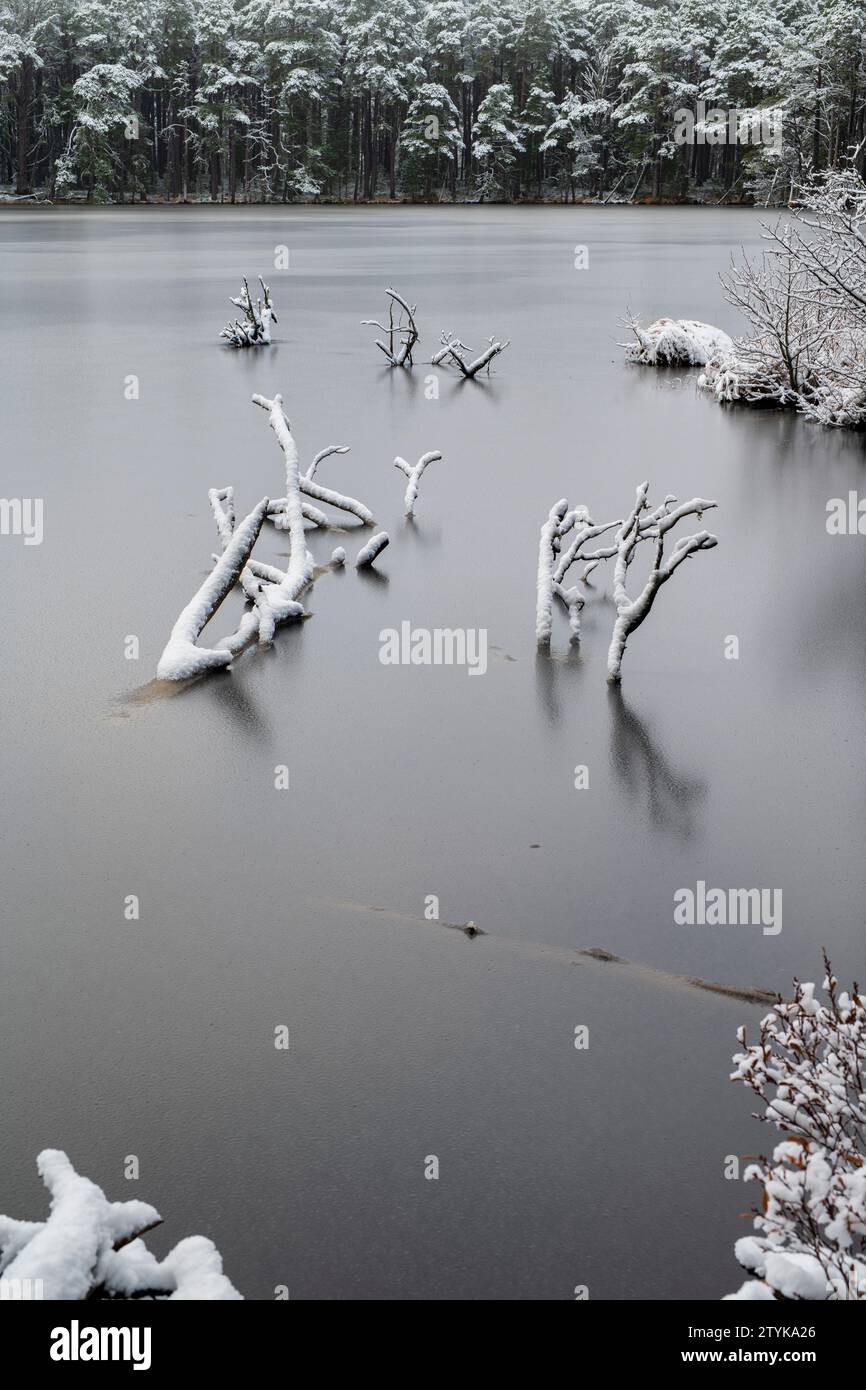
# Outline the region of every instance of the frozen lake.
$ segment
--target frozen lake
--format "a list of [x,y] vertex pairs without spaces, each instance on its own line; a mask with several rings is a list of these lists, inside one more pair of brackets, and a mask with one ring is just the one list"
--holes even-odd
[[[864,557],[862,539],[826,535],[826,501],[864,487],[863,442],[778,414],[728,413],[694,388],[696,373],[655,373],[623,364],[621,314],[686,316],[738,329],[717,281],[733,250],[759,247],[760,215],[738,210],[558,208],[9,210],[0,216],[3,496],[44,498],[44,543],[2,537],[4,806],[0,1019],[3,1065],[0,1213],[36,1220],[44,1210],[35,1152],[56,1145],[114,1198],[143,1197],[163,1212],[156,1252],[197,1231],[215,1239],[232,1282],[249,1298],[357,1298],[570,1298],[584,1284],[593,1298],[718,1298],[742,1281],[731,1251],[754,1191],[723,1178],[724,1157],[767,1146],[745,1090],[726,1081],[738,1023],[755,1024],[763,1009],[681,983],[681,975],[773,990],[816,975],[824,944],[842,981],[863,973]],[[325,573],[306,600],[313,617],[221,674],[167,697],[148,686],[172,624],[207,570],[216,541],[207,488],[233,483],[240,508],[283,491],[282,459],[252,392],[283,393],[303,463],[330,442],[353,447],[320,467],[321,482],[362,498],[393,539],[374,576]],[[720,503],[704,520],[720,543],[677,574],[628,646],[621,697],[605,684],[612,573],[600,570],[576,653],[559,614],[551,656],[535,654],[534,611],[538,529],[557,497],[590,505],[596,520],[622,515],[645,477],[653,497],[705,495]],[[458,668],[381,665],[379,632],[413,626],[487,629],[490,661],[483,679]],[[675,925],[672,895],[695,884],[782,890],[783,929]],[[235,354],[216,341],[242,273],[269,279],[279,319],[271,351]],[[389,371],[360,320],[381,316],[388,282],[417,303],[422,334],[414,373]],[[464,385],[441,371],[438,400],[424,386],[441,327],[479,348],[491,332],[513,340],[488,382]],[[401,521],[404,480],[391,463],[436,448],[444,454],[424,475],[415,528]],[[317,561],[368,534],[309,532]],[[476,938],[424,920],[425,898],[436,894],[444,923],[477,922]],[[574,953],[598,946],[634,964],[603,963]],[[270,530],[260,552],[278,563],[286,540]],[[233,596],[213,625],[220,637],[241,608]],[[289,246],[290,270],[272,271],[277,245]],[[122,1178],[129,1154],[140,1158],[141,1181]],[[140,897],[140,920],[124,920],[127,895]],[[274,790],[276,766],[289,767],[289,791]],[[289,1052],[273,1047],[277,1026],[290,1028]],[[589,247],[589,269],[574,269],[575,245]],[[124,659],[127,636],[139,637],[140,660]],[[577,1026],[589,1026],[589,1050],[574,1048]],[[577,764],[588,767],[589,789],[574,789]]]

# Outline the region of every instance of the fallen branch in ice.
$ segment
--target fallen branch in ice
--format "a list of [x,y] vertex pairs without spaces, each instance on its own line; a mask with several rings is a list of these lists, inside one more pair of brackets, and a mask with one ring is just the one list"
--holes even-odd
[[638,318],[629,314],[623,323],[633,331],[635,341],[624,344],[627,360],[636,363],[655,366],[664,365],[702,366],[719,359],[733,348],[733,341],[724,331],[700,321],[678,320],[662,317],[643,329]]
[[412,466],[400,456],[395,457],[394,465],[404,473],[408,480],[404,503],[405,509],[404,514],[406,518],[413,518],[420,479],[427,466],[434,461],[441,460],[442,456],[440,451],[431,451],[421,456],[416,465]]
[[375,320],[362,320],[362,326],[375,326],[388,336],[387,346],[382,340],[375,340],[377,346],[388,359],[392,367],[413,366],[412,352],[420,336],[415,321],[416,306],[411,306],[391,287],[386,287],[385,292],[388,296],[389,322],[387,326]]
[[745,1028],[738,1029],[737,1039],[744,1050],[735,1055],[732,1078],[750,1087],[766,1108],[757,1117],[783,1133],[770,1159],[763,1157],[744,1171],[743,1180],[761,1183],[762,1201],[753,1219],[757,1235],[739,1239],[734,1247],[737,1260],[752,1276],[729,1300],[850,1301],[866,1299],[866,1001],[854,982],[852,993],[838,992],[838,981],[824,952],[826,1004],[815,998],[815,984],[796,981],[793,1001],[778,1001],[761,1023],[759,1041],[748,1047]]
[[510,340],[500,341],[491,336],[488,340],[488,346],[473,361],[467,361],[465,355],[471,351],[462,341],[447,331],[443,331],[440,340],[443,346],[432,356],[431,365],[447,364],[449,359],[460,371],[465,379],[472,379],[486,366],[489,375],[490,362],[510,346]]
[[[695,498],[671,510],[675,498],[670,497],[644,521],[643,514],[648,508],[647,497],[649,484],[645,482],[637,489],[634,507],[616,535],[617,553],[614,574],[614,598],[617,614],[608,655],[608,679],[613,682],[620,681],[622,660],[629,637],[648,617],[658,592],[683,562],[699,551],[715,547],[718,543],[716,537],[705,531],[678,540],[668,558],[663,557],[666,534],[685,516],[696,515],[700,518],[704,511],[718,505],[713,501]],[[639,542],[646,539],[656,540],[653,565],[644,587],[636,598],[630,599],[626,588],[627,574]]]
[[181,680],[215,668],[227,666],[232,658],[232,650],[199,648],[196,644],[202,631],[240,577],[248,561],[268,509],[268,499],[264,497],[234,531],[215,567],[177,619],[157,667],[157,678],[165,680]]
[[271,344],[270,325],[277,322],[270,295],[269,288],[259,276],[259,281],[262,291],[262,297],[253,302],[247,281],[244,276],[242,291],[239,296],[231,298],[230,302],[242,310],[244,314],[244,321],[235,320],[221,330],[220,337],[227,340],[234,347],[246,347]]
[[159,1262],[140,1238],[163,1221],[155,1208],[141,1201],[109,1202],[101,1188],[77,1173],[64,1152],[46,1148],[37,1157],[37,1169],[51,1195],[51,1208],[47,1221],[23,1221],[0,1216],[0,1276],[7,1289],[21,1288],[21,1297],[34,1296],[53,1301],[79,1301],[89,1298],[204,1300],[238,1300],[242,1297],[222,1272],[222,1260],[212,1241],[198,1235],[182,1240]]
[[[349,453],[349,447],[329,445],[317,454],[305,474],[300,474],[299,485],[302,493],[324,503],[354,515],[366,525],[372,525],[374,521],[373,515],[365,505],[356,499],[320,485],[314,478],[319,463],[329,455]],[[268,515],[279,529],[286,529],[285,512],[285,498],[278,498],[271,501]],[[309,502],[303,501],[302,508],[305,518],[312,521],[322,529],[329,525],[327,516]]]
[[372,537],[357,555],[355,562],[356,568],[363,568],[371,566],[378,556],[389,544],[389,534],[383,531]]

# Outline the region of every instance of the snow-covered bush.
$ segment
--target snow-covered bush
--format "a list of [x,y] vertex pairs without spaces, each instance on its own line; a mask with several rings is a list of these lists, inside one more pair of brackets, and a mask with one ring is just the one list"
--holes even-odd
[[630,316],[626,321],[633,332],[635,341],[625,344],[626,360],[644,365],[661,366],[703,366],[733,349],[733,342],[727,333],[709,324],[692,320],[674,320],[663,316],[643,329],[638,318]]
[[751,322],[752,335],[738,338],[729,350],[710,364],[698,383],[713,393],[718,401],[791,408],[817,422],[836,427],[866,428],[866,184],[853,163],[848,168],[834,171],[803,188],[793,222],[780,222],[763,233],[771,246],[759,262],[741,261],[723,280],[727,297]]
[[730,1299],[866,1300],[866,1003],[855,982],[852,993],[838,992],[838,981],[824,952],[826,1002],[815,998],[815,984],[796,982],[793,1000],[779,1003],[761,1022],[758,1042],[748,1046],[744,1027],[736,1034],[744,1050],[735,1055],[732,1080],[741,1081],[759,1097],[765,1109],[756,1117],[780,1131],[784,1137],[770,1156],[750,1165],[743,1177],[762,1184],[762,1201],[753,1221],[757,1234],[735,1242],[735,1257],[752,1276]]
[[76,1172],[64,1151],[45,1149],[37,1157],[37,1168],[51,1196],[50,1212],[46,1221],[23,1221],[0,1215],[0,1277],[7,1286],[17,1282],[36,1289],[45,1300],[77,1301],[89,1298],[201,1300],[240,1300],[242,1296],[223,1273],[221,1256],[210,1239],[197,1235],[182,1240],[159,1262],[140,1237],[163,1222],[157,1209],[141,1201],[110,1202],[96,1184]]

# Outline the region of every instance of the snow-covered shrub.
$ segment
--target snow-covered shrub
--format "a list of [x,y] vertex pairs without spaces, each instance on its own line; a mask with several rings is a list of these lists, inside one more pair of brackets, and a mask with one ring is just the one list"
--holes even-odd
[[855,982],[852,993],[840,992],[825,952],[824,1003],[815,997],[815,984],[796,982],[793,1000],[779,1003],[761,1022],[758,1042],[748,1046],[744,1027],[736,1034],[744,1050],[735,1055],[732,1079],[743,1082],[760,1098],[765,1110],[756,1117],[784,1134],[771,1156],[749,1166],[743,1177],[762,1184],[762,1204],[753,1221],[757,1235],[739,1239],[734,1247],[737,1260],[752,1276],[731,1299],[795,1299],[825,1301],[866,1299],[866,1003]]
[[638,318],[630,316],[626,322],[633,332],[635,341],[625,344],[626,360],[644,365],[661,366],[701,366],[718,359],[733,348],[732,339],[724,331],[700,321],[660,318],[643,329]]
[[241,293],[236,297],[231,297],[230,302],[244,312],[244,321],[235,320],[221,330],[220,337],[236,347],[246,347],[271,344],[271,323],[277,323],[269,288],[260,276],[259,281],[262,291],[262,297],[253,302],[246,277],[244,277]]
[[866,428],[866,182],[853,166],[831,172],[800,190],[800,205],[792,222],[781,221],[763,233],[771,246],[759,262],[742,261],[722,280],[729,301],[742,311],[753,327],[751,336],[738,338],[730,350],[712,363],[698,381],[720,401],[793,408],[816,422],[837,427]]
[[46,1221],[23,1221],[0,1215],[0,1276],[7,1285],[15,1281],[40,1286],[43,1299],[77,1301],[89,1298],[204,1300],[237,1300],[243,1298],[222,1272],[222,1257],[209,1239],[196,1235],[182,1240],[159,1262],[140,1238],[163,1221],[155,1208],[141,1201],[110,1202],[96,1184],[76,1172],[64,1151],[45,1149],[37,1157],[37,1169],[51,1196],[50,1212]]

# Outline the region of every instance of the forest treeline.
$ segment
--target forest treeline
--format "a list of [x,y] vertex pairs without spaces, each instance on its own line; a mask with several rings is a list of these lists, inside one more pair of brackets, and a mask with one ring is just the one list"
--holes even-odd
[[[100,202],[141,198],[283,201],[314,199],[682,199],[784,201],[809,175],[841,164],[866,136],[866,9],[862,0],[537,0],[87,0],[0,0],[0,187],[13,196],[83,197]],[[683,136],[682,111],[697,113]],[[737,113],[724,127],[712,112]]]

